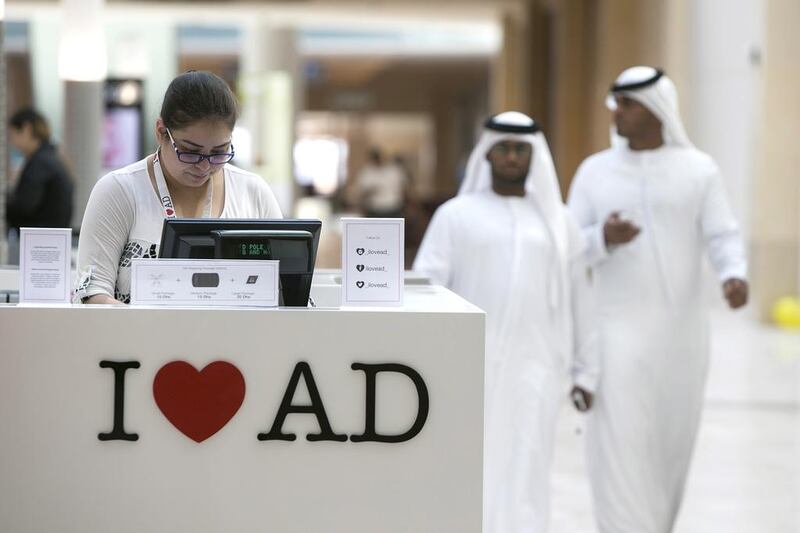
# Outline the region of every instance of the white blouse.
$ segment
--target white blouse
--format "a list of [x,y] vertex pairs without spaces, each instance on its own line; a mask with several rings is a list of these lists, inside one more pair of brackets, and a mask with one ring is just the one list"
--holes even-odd
[[[105,294],[125,303],[130,302],[131,261],[136,258],[157,258],[164,217],[164,209],[152,185],[147,169],[146,158],[124,168],[111,172],[100,179],[92,190],[82,222],[78,251],[78,283],[72,300],[77,303],[95,294]],[[220,218],[282,218],[281,210],[271,189],[261,177],[228,164],[224,168],[225,200]]]

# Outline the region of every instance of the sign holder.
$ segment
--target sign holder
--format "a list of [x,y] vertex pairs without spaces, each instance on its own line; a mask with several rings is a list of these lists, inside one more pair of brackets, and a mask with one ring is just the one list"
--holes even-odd
[[70,304],[71,274],[71,242],[72,232],[71,228],[26,228],[20,228],[20,303],[49,304]]
[[381,306],[403,306],[404,280],[404,218],[343,218],[342,261],[342,285],[343,289],[342,306],[366,307]]

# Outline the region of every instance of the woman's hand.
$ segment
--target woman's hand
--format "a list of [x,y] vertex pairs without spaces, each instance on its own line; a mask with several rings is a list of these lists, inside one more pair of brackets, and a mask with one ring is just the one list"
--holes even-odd
[[96,294],[91,296],[84,300],[84,304],[110,304],[112,305],[117,304],[124,304],[110,296],[103,294]]

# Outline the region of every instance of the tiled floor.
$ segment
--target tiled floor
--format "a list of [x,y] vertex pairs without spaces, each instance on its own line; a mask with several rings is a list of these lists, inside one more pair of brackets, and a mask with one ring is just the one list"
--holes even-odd
[[[748,311],[733,313],[720,309],[712,313],[712,356],[703,421],[682,511],[674,533],[800,533],[800,332],[783,331],[757,322]],[[595,531],[588,486],[584,472],[582,420],[571,408],[565,408],[562,413],[557,441],[553,480],[551,533],[591,533]]]

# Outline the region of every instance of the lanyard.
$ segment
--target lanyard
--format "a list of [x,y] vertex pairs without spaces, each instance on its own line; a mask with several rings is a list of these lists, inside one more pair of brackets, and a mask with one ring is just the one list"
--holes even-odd
[[[153,159],[153,168],[160,201],[161,201],[164,211],[165,218],[177,218],[173,202],[166,183],[159,159],[159,155],[157,151]],[[213,182],[208,183],[208,193],[203,211],[202,218],[210,218],[212,209]]]

